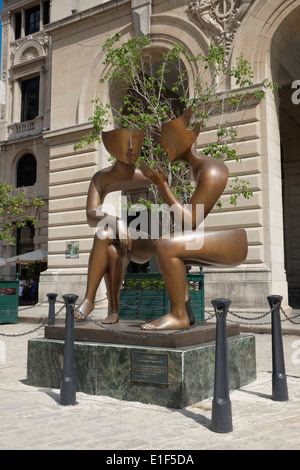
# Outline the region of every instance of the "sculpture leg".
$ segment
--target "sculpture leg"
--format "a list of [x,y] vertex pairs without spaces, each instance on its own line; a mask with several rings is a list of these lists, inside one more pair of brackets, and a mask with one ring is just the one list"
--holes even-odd
[[120,290],[124,275],[124,270],[126,263],[131,259],[137,263],[144,263],[150,259],[154,251],[154,245],[152,240],[149,236],[145,239],[141,238],[132,241],[132,247],[130,252],[125,252],[118,248],[118,241],[114,239],[111,232],[107,231],[106,239],[103,234],[100,239],[96,234],[89,261],[87,287],[85,297],[83,301],[74,312],[75,318],[82,319],[91,313],[94,308],[94,300],[101,280],[105,274],[106,277],[110,307],[115,310],[113,313],[118,315],[108,316],[102,323],[117,323],[119,316],[118,311]]
[[132,244],[131,251],[125,252],[121,250],[117,244],[111,245],[109,249],[108,266],[105,276],[105,280],[109,299],[109,315],[101,323],[110,324],[117,323],[119,320],[119,304],[120,292],[124,276],[126,266],[129,262],[131,260],[139,264],[143,264],[150,259],[154,251],[154,244],[150,237],[145,235],[145,238],[132,239]]
[[125,267],[129,260],[125,253],[118,247],[120,246],[114,244],[109,247],[108,256],[108,267],[104,277],[107,290],[109,306],[109,315],[101,322],[107,324],[113,324],[119,322],[119,303],[120,291],[124,277]]
[[174,257],[172,244],[170,244],[170,240],[161,238],[161,239],[157,241],[155,247],[158,265],[165,282],[166,287],[169,294],[171,308],[171,312],[152,322],[142,325],[141,328],[146,330],[157,329],[180,329],[188,327],[190,323],[189,317],[186,308],[186,303],[188,294],[187,290],[186,273],[185,266],[182,260],[175,256]]
[[184,304],[186,299],[185,294],[186,279],[184,263],[199,266],[219,266],[224,267],[237,266],[245,261],[247,254],[248,244],[245,230],[240,229],[214,232],[186,232],[182,235],[169,238],[168,237],[159,239],[155,245],[157,260],[168,291],[171,307],[171,312],[152,322],[141,326],[142,329],[177,329],[186,328],[190,323]]
[[92,249],[89,258],[88,273],[86,293],[84,299],[78,307],[74,311],[75,318],[82,319],[93,311],[95,297],[101,280],[106,272],[108,265],[108,254],[109,248],[114,241],[108,230],[105,238],[101,238],[95,235]]

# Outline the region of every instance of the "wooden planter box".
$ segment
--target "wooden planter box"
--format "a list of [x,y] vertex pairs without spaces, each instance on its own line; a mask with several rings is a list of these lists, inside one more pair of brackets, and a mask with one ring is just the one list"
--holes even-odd
[[[153,320],[162,316],[170,311],[170,303],[167,291],[162,277],[160,273],[136,273],[132,274],[126,273],[120,295],[120,306],[119,310],[120,318]],[[190,288],[191,305],[195,318],[196,322],[201,322],[205,320],[204,309],[204,275],[202,270],[198,273],[187,274],[187,278]]]
[[18,321],[19,292],[19,281],[18,279],[15,281],[0,281],[0,324],[9,323],[17,323]]

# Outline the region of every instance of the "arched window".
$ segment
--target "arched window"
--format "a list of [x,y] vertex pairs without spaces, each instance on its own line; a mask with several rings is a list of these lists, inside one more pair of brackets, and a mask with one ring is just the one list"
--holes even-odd
[[35,157],[31,154],[24,154],[19,161],[17,168],[17,187],[22,187],[33,186],[36,181],[36,176],[37,166]]

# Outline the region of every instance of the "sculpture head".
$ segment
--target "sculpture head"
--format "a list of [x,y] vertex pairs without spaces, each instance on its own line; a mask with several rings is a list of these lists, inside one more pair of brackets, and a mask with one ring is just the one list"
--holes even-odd
[[144,131],[132,128],[122,128],[104,132],[102,132],[102,139],[106,149],[109,153],[119,161],[125,164],[130,165],[134,164],[139,156],[142,148],[144,136]]
[[169,160],[172,161],[180,160],[181,156],[185,154],[187,150],[189,150],[197,138],[199,134],[200,130],[200,125],[198,122],[192,130],[188,130],[187,127],[191,118],[192,113],[191,108],[188,108],[183,115],[176,119],[167,122],[162,124],[161,131],[161,140],[162,146],[164,150],[167,154]]

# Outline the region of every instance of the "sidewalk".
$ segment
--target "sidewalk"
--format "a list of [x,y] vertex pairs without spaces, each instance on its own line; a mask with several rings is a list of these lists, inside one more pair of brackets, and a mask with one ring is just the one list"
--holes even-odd
[[[230,392],[232,410],[233,432],[224,434],[218,434],[210,430],[212,397],[181,410],[169,409],[153,405],[122,401],[103,396],[92,396],[81,393],[76,394],[77,406],[64,407],[59,404],[60,390],[42,389],[26,386],[27,343],[30,338],[43,337],[43,328],[38,328],[40,319],[46,321],[48,313],[48,304],[32,309],[20,310],[18,324],[0,325],[0,396],[1,404],[0,427],[0,450],[101,450],[110,451],[110,455],[123,451],[130,451],[133,456],[144,450],[157,454],[162,450],[175,452],[197,450],[300,450],[300,342],[299,333],[300,325],[282,322],[283,338],[289,402],[276,402],[271,399],[272,389],[272,353],[270,332],[260,334],[254,329],[262,326],[251,326],[256,339],[257,371],[257,380],[241,389]],[[93,312],[93,319],[101,319],[105,314],[105,309],[98,309]],[[57,316],[57,321],[64,321],[64,310]],[[288,317],[296,316],[300,311],[293,311]],[[271,321],[268,316],[263,322]],[[300,323],[300,318],[294,320]]]

